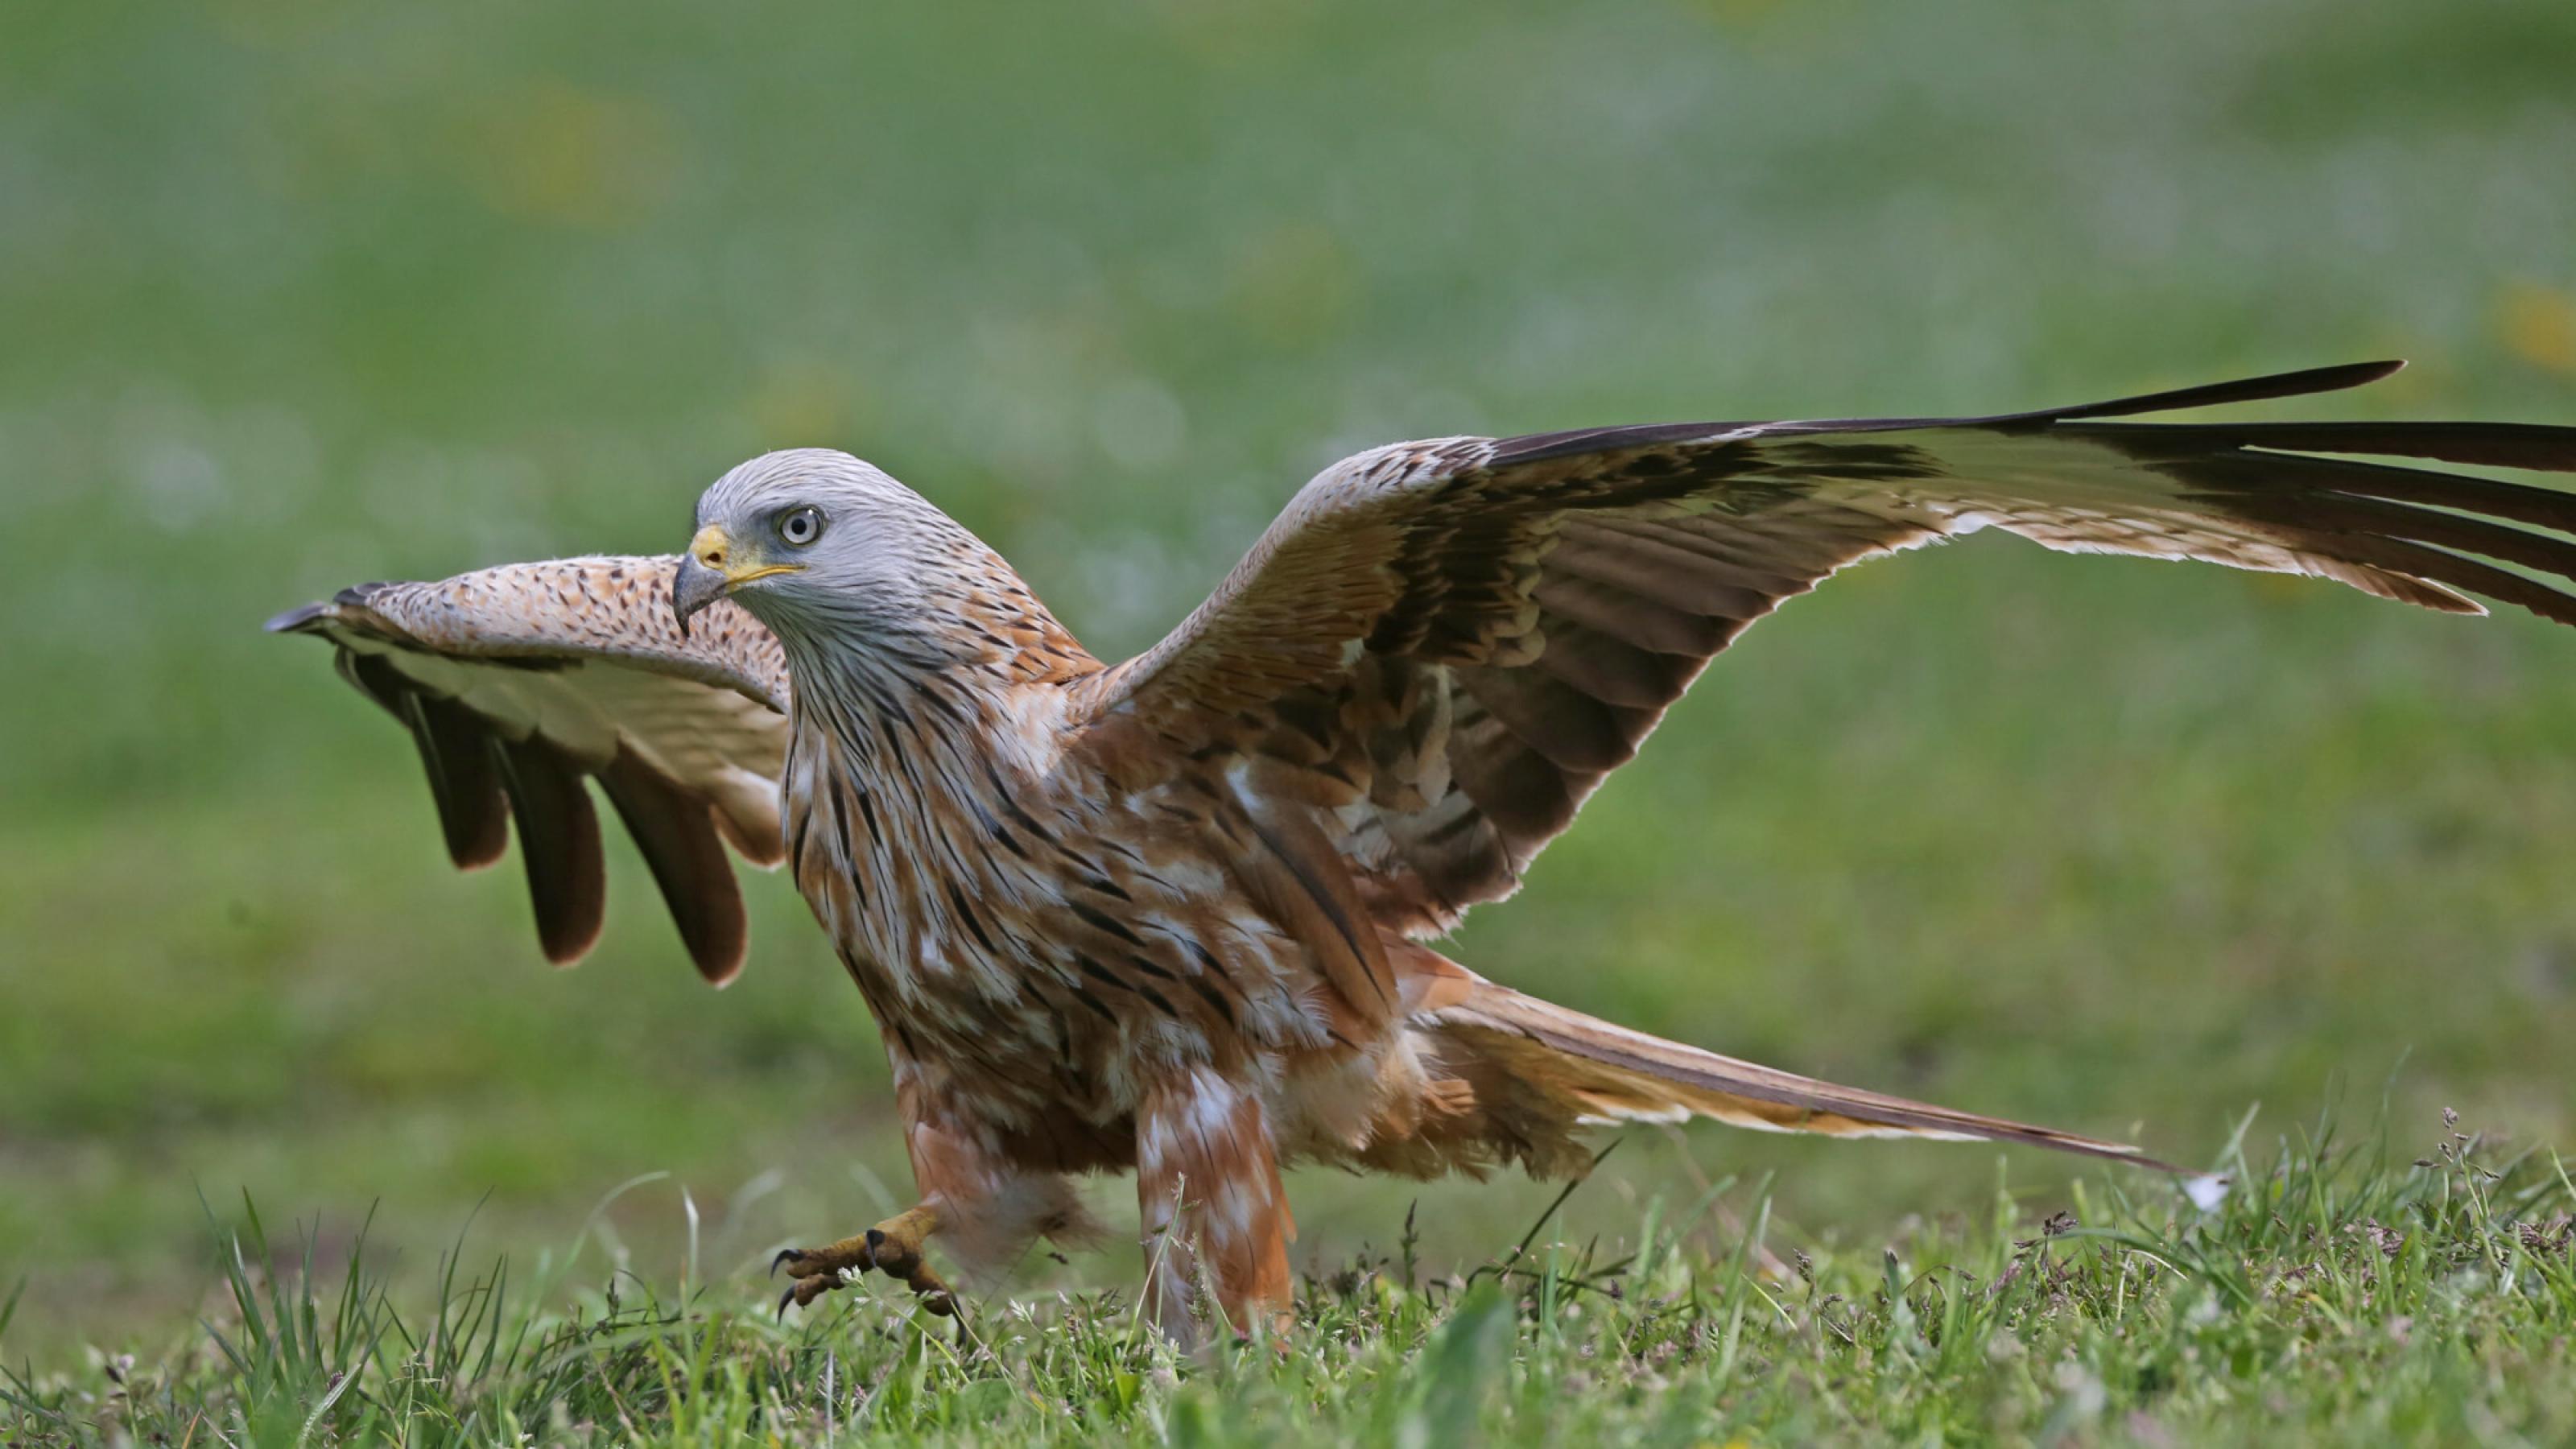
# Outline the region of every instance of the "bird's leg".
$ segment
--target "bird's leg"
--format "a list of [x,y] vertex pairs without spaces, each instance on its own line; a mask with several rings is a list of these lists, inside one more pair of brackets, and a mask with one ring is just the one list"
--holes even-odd
[[919,1196],[917,1205],[855,1236],[816,1250],[791,1249],[777,1257],[772,1269],[787,1269],[796,1277],[779,1304],[805,1306],[843,1284],[851,1272],[881,1271],[908,1284],[933,1313],[959,1316],[959,1297],[925,1259],[926,1241],[937,1233],[946,1252],[973,1273],[1006,1267],[1038,1236],[1077,1241],[1095,1232],[1070,1184],[1059,1173],[1031,1170],[970,1111],[959,1109],[953,1080],[942,1070],[891,1052],[896,1098]]
[[1198,1341],[1194,1302],[1201,1284],[1211,1288],[1224,1322],[1238,1332],[1251,1332],[1256,1322],[1277,1333],[1289,1327],[1293,1295],[1286,1248],[1295,1233],[1262,1103],[1249,1090],[1204,1067],[1195,1067],[1148,1088],[1136,1111],[1139,1201],[1146,1266],[1145,1296],[1159,1326],[1183,1345]]
[[876,1269],[906,1283],[932,1312],[945,1316],[955,1313],[955,1297],[922,1255],[927,1239],[942,1226],[938,1206],[925,1202],[853,1236],[815,1250],[786,1248],[772,1261],[773,1274],[784,1268],[794,1280],[780,1300],[781,1313],[791,1303],[801,1308],[848,1281],[847,1275]]

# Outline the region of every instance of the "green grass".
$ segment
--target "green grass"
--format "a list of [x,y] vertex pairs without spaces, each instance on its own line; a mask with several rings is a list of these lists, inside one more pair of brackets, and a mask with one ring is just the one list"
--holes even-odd
[[1425,1273],[1412,1236],[1306,1281],[1294,1339],[1179,1352],[1115,1292],[975,1299],[963,1332],[868,1288],[784,1322],[737,1306],[753,1268],[690,1257],[657,1273],[606,1264],[586,1239],[558,1258],[467,1269],[471,1234],[445,1254],[425,1291],[397,1294],[376,1278],[362,1237],[334,1273],[318,1272],[312,1239],[277,1241],[247,1204],[218,1235],[225,1295],[197,1334],[159,1355],[99,1357],[83,1370],[0,1372],[0,1421],[16,1442],[295,1445],[394,1440],[409,1444],[1030,1443],[1706,1444],[1724,1442],[2246,1444],[2306,1439],[2397,1445],[2561,1441],[2576,1430],[2576,1255],[2569,1240],[2576,1188],[2557,1159],[2530,1153],[2499,1164],[2471,1134],[2448,1130],[2410,1167],[2318,1132],[2255,1162],[2231,1147],[2229,1194],[2210,1211],[2135,1173],[2078,1181],[2067,1207],[2043,1209],[1999,1182],[1982,1209],[1909,1223],[1884,1242],[1813,1237],[1776,1221],[1769,1185],[1720,1181],[1692,1201],[1656,1200],[1613,1240],[1549,1241],[1544,1213],[1515,1246],[1462,1273]]
[[[694,1200],[705,1274],[675,1354],[720,1331],[727,1364],[797,1362],[753,1320],[757,1250],[872,1222],[905,1186],[873,1027],[784,881],[750,880],[756,958],[725,994],[701,988],[622,844],[601,951],[568,974],[540,966],[514,870],[455,878],[400,732],[260,618],[350,582],[590,550],[670,551],[698,488],[759,448],[830,443],[882,462],[992,539],[1100,652],[1139,648],[1189,608],[1302,478],[1343,451],[1393,438],[1648,419],[1993,410],[2390,353],[2417,366],[2318,413],[2576,422],[2575,11],[2562,4],[2207,0],[1960,7],[1710,0],[1037,6],[615,3],[423,8],[384,0],[103,0],[13,13],[0,67],[0,629],[0,1285],[23,1284],[0,1353],[38,1384],[100,1394],[91,1358],[129,1353],[204,1404],[237,1392],[194,1323],[230,1324],[200,1205],[258,1201],[342,1262],[360,1220],[391,1302],[426,1314],[438,1255],[472,1213],[469,1262],[511,1257],[512,1313],[569,1314],[617,1246],[673,1302]],[[1869,1086],[2141,1141],[2171,1161],[2215,1162],[2249,1101],[2291,1121],[2396,1067],[2392,1120],[2422,1124],[2445,1105],[2533,1152],[2576,1139],[2575,636],[2522,618],[2441,619],[2324,586],[1972,542],[1856,572],[1747,635],[1506,906],[1471,921],[1455,953],[1497,978],[1675,1038]],[[1649,1207],[1767,1180],[1775,1253],[1804,1247],[1849,1305],[1873,1301],[1881,1246],[1994,1272],[1995,1155],[1937,1144],[1817,1144],[1697,1129],[1631,1140],[1549,1229],[1569,1241],[1635,1242]],[[2490,1437],[2566,1437],[2540,1373],[2470,1374],[2546,1338],[2392,1339],[2388,1326],[2513,1308],[2493,1293],[2356,1315],[2317,1371],[2185,1372],[2157,1398],[2176,1429],[2331,1420],[2376,1385]],[[1519,1237],[1551,1186],[1384,1183],[1297,1173],[1298,1267],[1328,1279],[1419,1204],[1421,1282],[1467,1271]],[[1751,1439],[1911,1423],[1837,1339],[1792,1373],[1620,1380],[1638,1423],[1730,1393]],[[1943,1380],[1996,1438],[2036,1438],[2069,1394],[2039,1353]],[[1237,1391],[1287,1414],[1326,1388],[1210,1364],[1154,1412],[1231,1431]],[[832,1329],[847,1383],[919,1359],[880,1312]],[[1086,1295],[1133,1283],[1129,1251],[1029,1268],[1013,1291]],[[2068,1164],[2008,1156],[2026,1219],[2073,1201]],[[1434,1372],[1397,1362],[1428,1306],[1410,1301],[1353,1385]],[[2135,1308],[2170,1342],[2199,1291],[2174,1280]],[[1508,1381],[1545,1386],[1567,1348],[1539,1333]],[[2130,1382],[2100,1369],[2107,1405],[2081,1434],[2122,1435]],[[1732,1301],[1724,1233],[1686,1248]],[[2061,1319],[2080,1360],[2137,1346]],[[2358,1370],[2365,1342],[2433,1377]]]

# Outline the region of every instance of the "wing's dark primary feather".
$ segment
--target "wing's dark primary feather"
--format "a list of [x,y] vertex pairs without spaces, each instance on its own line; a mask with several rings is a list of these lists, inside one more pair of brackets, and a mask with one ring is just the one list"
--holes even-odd
[[541,944],[548,959],[559,966],[575,963],[595,944],[605,919],[605,868],[595,813],[580,766],[540,737],[532,736],[518,741],[496,736],[493,753],[522,846],[521,853]]
[[486,730],[463,706],[413,687],[390,662],[379,656],[343,651],[335,656],[340,673],[408,726],[419,751],[452,862],[461,870],[481,869],[496,862],[506,850],[509,838],[507,802]]
[[718,833],[706,804],[630,748],[623,748],[597,778],[642,853],[693,959],[701,964],[741,962],[748,947],[746,914]]
[[[2403,361],[2387,360],[2302,370],[2056,408],[1966,417],[1905,417],[1622,425],[1517,436],[1496,441],[1490,467],[1501,468],[1614,449],[1660,444],[1698,442],[1751,429],[1770,436],[1804,432],[1881,432],[1936,427],[1980,427],[2001,430],[2250,402],[2353,388],[2382,379],[2404,368]],[[2484,428],[2490,425],[2400,425]],[[2331,424],[2287,426],[2376,426]]]

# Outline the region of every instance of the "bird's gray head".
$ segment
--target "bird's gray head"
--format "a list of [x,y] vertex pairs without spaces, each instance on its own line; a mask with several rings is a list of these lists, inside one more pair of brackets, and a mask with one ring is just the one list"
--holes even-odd
[[771,452],[735,467],[701,494],[695,514],[696,531],[673,582],[673,608],[684,634],[692,617],[720,597],[733,597],[791,645],[838,625],[868,633],[921,620],[931,583],[968,548],[979,548],[970,535],[927,501],[870,463],[826,448]]

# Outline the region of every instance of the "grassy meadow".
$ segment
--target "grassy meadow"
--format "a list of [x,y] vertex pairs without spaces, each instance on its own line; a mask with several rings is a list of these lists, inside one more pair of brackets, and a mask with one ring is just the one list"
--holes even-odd
[[[2549,1152],[2576,1134],[2576,634],[2521,617],[2446,619],[2316,583],[2052,554],[1994,537],[1859,570],[1750,633],[1508,903],[1471,921],[1453,952],[1487,974],[1629,1023],[1786,1068],[2112,1136],[2197,1167],[2252,1156],[2230,1205],[2204,1218],[2163,1179],[1960,1145],[1823,1144],[1706,1130],[1633,1133],[1498,1277],[1554,1186],[1293,1178],[1318,1351],[1173,1361],[1118,1316],[1135,1251],[1028,1265],[980,1314],[994,1353],[957,1359],[882,1299],[768,1328],[767,1251],[871,1222],[908,1189],[872,1025],[784,879],[751,879],[755,959],[721,995],[698,984],[631,848],[614,844],[608,934],[577,971],[544,967],[514,868],[455,877],[401,732],[263,617],[346,584],[568,553],[674,551],[699,488],[756,450],[840,445],[885,465],[994,541],[1098,653],[1139,649],[1184,613],[1312,470],[1376,441],[1653,419],[1994,411],[2389,354],[2416,366],[2310,415],[2576,420],[2576,9],[2543,3],[1772,3],[1000,6],[402,6],[375,0],[111,0],[13,11],[0,62],[0,606],[0,1304],[0,1437],[509,1437],[667,1438],[1108,1434],[1193,1444],[1344,1431],[1406,1444],[1476,1419],[1495,1435],[2215,1442],[2281,1428],[2379,1440],[2545,1442],[2576,1434],[2563,1221],[2572,1197]],[[446,1306],[506,1257],[510,1335],[480,1370],[416,1352],[454,1252]],[[262,1330],[311,1247],[324,1342]],[[2502,1179],[2453,1159],[2452,1107]],[[226,1270],[254,1203],[271,1249]]]

